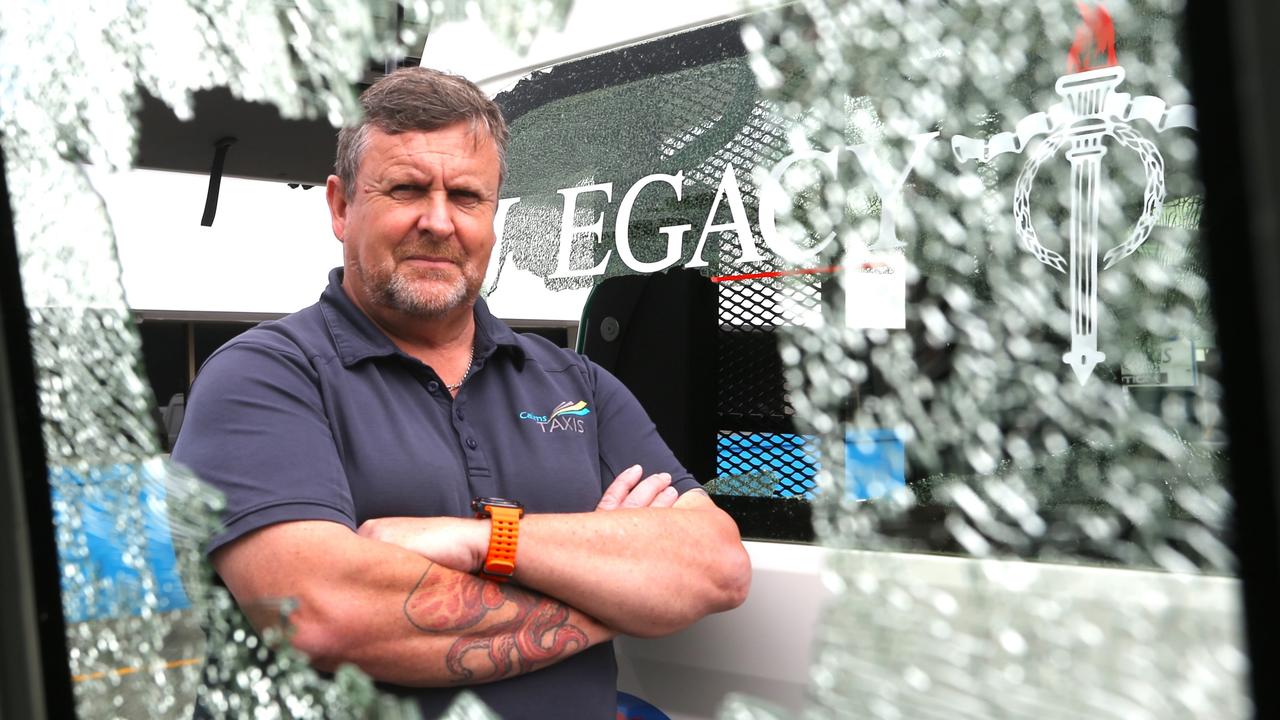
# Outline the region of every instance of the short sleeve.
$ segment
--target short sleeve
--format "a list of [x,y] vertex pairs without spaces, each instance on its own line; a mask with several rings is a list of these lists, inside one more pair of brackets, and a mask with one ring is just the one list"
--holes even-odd
[[221,529],[208,544],[208,553],[250,532],[281,521],[328,520],[355,529],[353,501],[324,408],[320,376],[299,350],[285,339],[268,335],[260,339],[238,339],[214,354],[203,366],[192,387],[184,421],[172,456],[226,496]]
[[662,472],[670,473],[672,484],[681,494],[701,486],[688,470],[682,466],[659,434],[654,424],[635,396],[614,375],[587,359],[599,415],[597,423],[603,472],[609,474],[603,480],[606,485],[623,470],[635,464],[641,465],[646,475]]

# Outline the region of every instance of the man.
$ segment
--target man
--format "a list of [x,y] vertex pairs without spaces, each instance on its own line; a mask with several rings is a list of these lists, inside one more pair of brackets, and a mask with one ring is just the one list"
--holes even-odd
[[439,715],[462,685],[471,688],[504,717],[613,718],[617,673],[610,640],[618,634],[657,637],[744,601],[751,569],[734,524],[675,460],[634,398],[616,379],[586,359],[533,336],[517,335],[491,315],[478,295],[492,248],[507,131],[497,106],[465,79],[414,67],[392,73],[364,93],[364,123],[340,133],[336,173],[326,183],[333,230],[344,247],[344,263],[316,305],[243,334],[211,356],[194,385],[174,456],[227,494],[225,528],[208,548],[215,568],[242,607],[284,597],[295,598],[293,642],[323,671],[352,662],[397,692],[416,696],[426,717]]

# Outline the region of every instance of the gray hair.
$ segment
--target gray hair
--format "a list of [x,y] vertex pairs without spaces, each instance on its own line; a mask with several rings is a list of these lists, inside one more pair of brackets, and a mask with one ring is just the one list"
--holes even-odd
[[482,128],[495,143],[500,161],[500,179],[506,178],[506,152],[509,135],[506,123],[497,105],[472,82],[463,77],[421,67],[408,67],[399,69],[381,78],[363,92],[360,98],[364,116],[359,125],[343,128],[338,135],[335,169],[348,200],[353,197],[358,168],[369,141],[369,131],[371,127],[392,135],[408,132],[437,130],[459,122],[470,122],[473,131]]

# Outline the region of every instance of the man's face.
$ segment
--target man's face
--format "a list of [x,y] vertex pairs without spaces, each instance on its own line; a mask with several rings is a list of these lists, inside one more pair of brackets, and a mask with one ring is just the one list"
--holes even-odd
[[344,289],[366,313],[377,319],[396,315],[427,319],[442,317],[460,308],[469,308],[479,293],[495,239],[493,228],[500,181],[500,164],[495,143],[483,130],[475,131],[465,122],[432,131],[389,135],[372,127],[349,200],[337,176],[328,178],[327,193],[334,233],[344,244]]

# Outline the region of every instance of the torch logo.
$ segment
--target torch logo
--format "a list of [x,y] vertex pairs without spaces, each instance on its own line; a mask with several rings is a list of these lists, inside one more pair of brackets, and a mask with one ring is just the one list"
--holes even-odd
[[[1133,121],[1143,119],[1158,132],[1175,127],[1195,129],[1194,109],[1188,105],[1169,107],[1161,98],[1146,96],[1135,98],[1115,90],[1125,79],[1125,70],[1116,63],[1113,23],[1104,9],[1078,5],[1084,21],[1069,55],[1068,74],[1057,79],[1055,90],[1064,99],[1046,112],[1032,114],[1017,123],[1015,132],[1000,133],[986,142],[962,136],[952,138],[952,150],[961,163],[971,160],[986,163],[1005,153],[1022,153],[1038,136],[1045,138],[1030,155],[1018,176],[1014,196],[1015,229],[1022,247],[1042,263],[1069,276],[1072,326],[1070,350],[1063,359],[1083,385],[1106,355],[1097,349],[1099,216],[1102,161],[1107,153],[1106,138],[1137,154],[1144,164],[1146,180],[1142,213],[1126,240],[1104,253],[1102,269],[1108,269],[1136,251],[1148,238],[1161,213],[1165,195],[1165,163],[1156,146],[1133,127]],[[1040,166],[1055,156],[1064,145],[1071,168],[1069,259],[1041,244],[1030,219],[1031,193]]]

